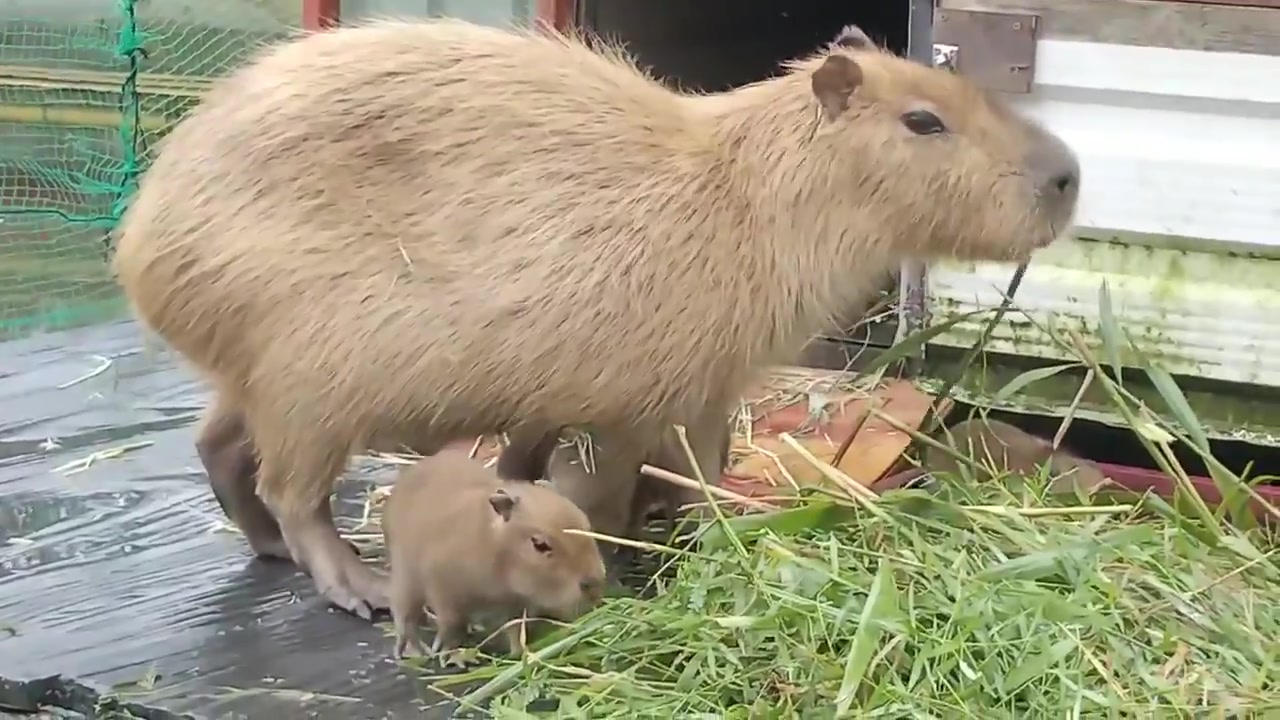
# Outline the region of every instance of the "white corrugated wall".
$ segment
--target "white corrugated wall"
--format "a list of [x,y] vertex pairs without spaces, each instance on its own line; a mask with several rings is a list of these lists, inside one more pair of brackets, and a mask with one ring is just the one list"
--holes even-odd
[[525,24],[532,21],[534,0],[342,0],[342,16],[345,21],[379,15],[406,17],[419,17],[433,15],[450,16],[485,24],[500,26],[512,24]]
[[[1014,99],[1017,105],[1063,137],[1079,153],[1084,171],[1077,238],[1040,252],[1032,262],[1016,303],[1040,322],[1075,327],[1096,338],[1099,286],[1106,279],[1118,318],[1138,346],[1172,372],[1215,379],[1280,387],[1280,56],[1200,51],[1043,39],[1038,43],[1033,93]],[[990,265],[949,265],[930,268],[928,287],[933,321],[998,303],[1013,268]],[[1064,357],[1044,335],[1015,314],[996,331],[991,349],[1034,357]],[[939,340],[942,344],[970,345],[985,319],[978,319]]]

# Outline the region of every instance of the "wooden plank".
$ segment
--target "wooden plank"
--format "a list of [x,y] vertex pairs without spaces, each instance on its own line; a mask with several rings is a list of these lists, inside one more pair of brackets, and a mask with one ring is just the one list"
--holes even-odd
[[1280,56],[1280,12],[1267,8],[1149,0],[939,0],[941,8],[1032,13],[1040,16],[1040,38],[1064,39],[1193,50],[1230,51]]
[[872,405],[907,427],[919,427],[933,398],[906,380],[888,380],[869,392],[852,392],[826,397],[825,417],[815,423],[805,399],[769,407],[766,400],[753,407],[755,419],[751,436],[739,435],[734,441],[734,454],[737,459],[728,471],[729,476],[739,479],[739,483],[758,486],[754,494],[765,494],[768,487],[781,494],[789,489],[791,480],[801,487],[823,486],[836,490],[816,468],[779,437],[783,433],[791,434],[809,453],[831,464],[840,446],[856,428],[857,432],[839,465],[840,470],[858,483],[868,487],[895,465],[910,442],[910,436],[878,418],[862,419]]

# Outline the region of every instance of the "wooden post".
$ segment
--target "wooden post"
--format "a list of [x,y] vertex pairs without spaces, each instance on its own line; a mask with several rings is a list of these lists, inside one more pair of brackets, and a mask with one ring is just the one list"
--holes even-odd
[[578,0],[537,0],[535,16],[535,25],[542,27],[547,27],[562,31],[572,28],[576,21]]
[[341,13],[341,0],[302,0],[302,23],[305,30],[316,31],[332,28],[338,24]]
[[[898,285],[898,324],[894,343],[899,342],[907,336],[928,326],[927,281],[927,266],[921,262],[908,261],[901,264]],[[935,0],[911,0],[909,7],[908,57],[918,62],[932,65],[932,35]],[[918,375],[922,369],[925,351],[922,347],[917,355],[906,360],[904,370],[908,376]]]

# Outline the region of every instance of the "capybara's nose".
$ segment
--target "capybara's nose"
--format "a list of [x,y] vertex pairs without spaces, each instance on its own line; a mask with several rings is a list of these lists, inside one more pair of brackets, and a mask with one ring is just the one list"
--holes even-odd
[[1065,172],[1058,175],[1050,180],[1051,189],[1061,194],[1066,194],[1073,191],[1078,183],[1078,173],[1074,172]]
[[581,581],[580,585],[583,595],[592,603],[597,603],[603,598],[603,594],[605,583],[603,579],[589,578]]
[[1033,171],[1040,180],[1039,184],[1043,197],[1050,199],[1063,199],[1072,200],[1078,192],[1080,183],[1080,167],[1075,154],[1063,143],[1055,138],[1046,142],[1032,163]]
[[1034,140],[1028,161],[1029,170],[1046,210],[1049,214],[1055,227],[1060,231],[1068,224],[1075,211],[1078,200],[1081,182],[1081,170],[1078,158],[1069,146],[1057,136],[1042,130]]

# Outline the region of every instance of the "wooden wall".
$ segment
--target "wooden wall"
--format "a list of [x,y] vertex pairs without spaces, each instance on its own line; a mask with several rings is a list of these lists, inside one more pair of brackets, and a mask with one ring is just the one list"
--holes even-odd
[[1224,51],[1280,55],[1280,8],[1183,2],[1170,0],[938,0],[941,8],[1026,13],[1040,15],[1040,37],[1044,39],[1072,40],[1192,50]]

